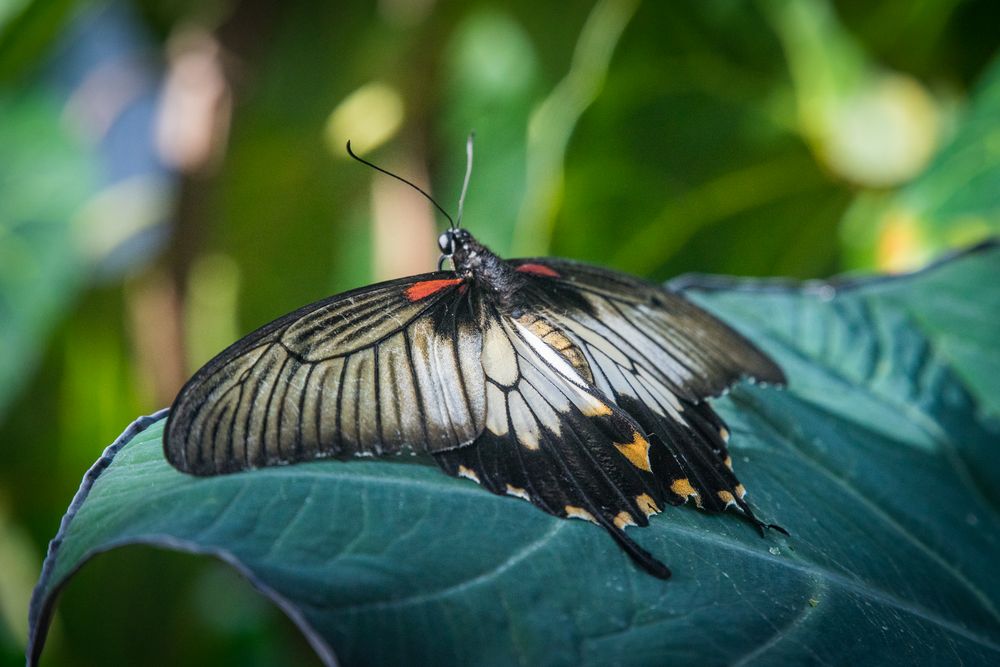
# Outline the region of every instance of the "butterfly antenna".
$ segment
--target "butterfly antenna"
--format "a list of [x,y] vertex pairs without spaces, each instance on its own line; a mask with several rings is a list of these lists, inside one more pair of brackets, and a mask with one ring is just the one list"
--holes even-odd
[[351,147],[351,143],[348,139],[346,147],[347,151],[350,157],[377,171],[400,181],[413,188],[421,194],[436,207],[439,212],[447,218],[452,228],[456,226],[453,219],[427,192],[412,182],[404,178],[386,170],[360,157],[354,153]]
[[471,177],[473,162],[473,146],[475,134],[473,130],[469,135],[467,139],[467,166],[463,184],[458,204],[457,223],[452,227],[460,227],[462,220],[464,208],[464,203]]

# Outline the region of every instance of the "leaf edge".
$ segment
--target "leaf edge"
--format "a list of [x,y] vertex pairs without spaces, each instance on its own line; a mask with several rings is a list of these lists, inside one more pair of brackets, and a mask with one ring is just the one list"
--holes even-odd
[[339,663],[332,648],[289,600],[261,580],[234,554],[226,549],[210,548],[168,535],[152,535],[141,539],[129,538],[112,542],[99,548],[88,551],[66,575],[52,585],[53,574],[61,546],[73,520],[87,499],[95,483],[114,460],[116,455],[138,435],[154,424],[166,418],[170,408],[164,408],[149,415],[141,416],[132,422],[104,451],[95,463],[86,471],[80,485],[60,523],[57,533],[50,541],[39,579],[33,590],[28,613],[29,626],[28,641],[25,653],[27,667],[38,665],[45,643],[56,603],[64,586],[94,557],[120,547],[138,544],[164,548],[189,554],[210,556],[232,567],[258,591],[279,608],[299,629],[322,663],[328,667],[336,667]]

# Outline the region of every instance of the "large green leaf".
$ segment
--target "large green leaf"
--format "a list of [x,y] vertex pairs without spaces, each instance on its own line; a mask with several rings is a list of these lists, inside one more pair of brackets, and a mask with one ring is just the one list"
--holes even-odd
[[1000,374],[978,376],[975,395],[962,382],[972,358],[955,340],[995,341],[976,350],[976,359],[995,366],[998,356],[1000,283],[982,278],[1000,273],[1000,248],[986,247],[919,274],[892,279],[788,286],[734,282],[708,290],[706,281],[687,281],[688,291],[776,356],[791,380],[786,390],[741,386],[715,403],[732,428],[735,465],[761,515],[787,527],[792,535],[761,538],[735,516],[708,516],[685,507],[669,510],[633,536],[672,567],[675,576],[665,583],[640,572],[600,529],[588,524],[555,519],[516,499],[497,497],[418,462],[323,462],[208,479],[189,478],[168,467],[161,454],[162,413],[135,422],[87,474],[52,546],[32,606],[31,656],[38,657],[56,594],[72,574],[95,554],[126,544],[143,543],[216,556],[238,568],[298,623],[324,659],[349,664],[616,664],[989,663],[1000,661],[1000,578],[995,567],[1000,535],[1000,468],[994,463],[1000,428],[980,411],[974,396],[1000,390]]

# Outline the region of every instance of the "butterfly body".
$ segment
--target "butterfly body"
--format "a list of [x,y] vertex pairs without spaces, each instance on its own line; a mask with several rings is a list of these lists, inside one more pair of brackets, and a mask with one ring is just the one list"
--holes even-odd
[[648,517],[669,505],[690,501],[712,513],[734,508],[761,527],[747,503],[726,449],[728,430],[706,401],[746,375],[771,384],[785,381],[780,369],[746,339],[678,294],[627,275],[555,258],[502,260],[462,228],[452,228],[438,242],[454,269],[378,284],[312,304],[259,329],[221,353],[197,373],[180,392],[171,411],[163,440],[167,459],[182,471],[205,476],[328,457],[379,456],[409,451],[430,454],[447,474],[469,478],[495,493],[524,499],[556,517],[585,519],[601,525],[647,571],[665,579],[670,571],[624,533],[628,525],[648,525]]

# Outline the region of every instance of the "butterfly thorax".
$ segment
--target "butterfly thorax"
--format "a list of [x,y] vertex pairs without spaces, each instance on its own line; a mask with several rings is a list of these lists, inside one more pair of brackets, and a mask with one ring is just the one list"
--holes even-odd
[[479,284],[490,297],[490,301],[506,316],[510,317],[527,334],[537,338],[566,360],[581,378],[588,382],[593,382],[592,372],[581,351],[560,328],[539,312],[538,304],[533,303],[525,289],[529,282],[523,273],[481,244],[464,229],[457,229],[447,232],[453,245],[451,256],[457,274],[466,280],[472,280]]
[[519,289],[525,284],[525,278],[506,262],[474,238],[470,233],[463,229],[456,229],[450,233],[454,241],[454,250],[451,256],[455,272],[464,279],[474,280],[494,295],[497,304],[506,309],[514,306]]

